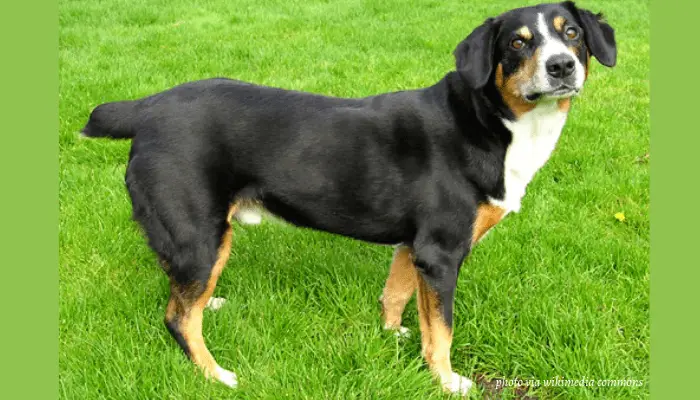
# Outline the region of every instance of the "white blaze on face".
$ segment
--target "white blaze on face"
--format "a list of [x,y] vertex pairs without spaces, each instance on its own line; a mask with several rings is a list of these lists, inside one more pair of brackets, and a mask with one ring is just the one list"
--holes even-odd
[[[557,101],[540,101],[533,109],[520,116],[515,120],[503,119],[503,124],[512,133],[512,140],[506,152],[504,163],[504,194],[500,199],[489,198],[490,203],[504,209],[508,212],[515,212],[519,211],[522,199],[525,195],[527,187],[539,169],[543,167],[550,157],[555,148],[566,120],[567,112],[560,109]],[[560,54],[569,54],[575,61],[574,82],[576,89],[581,89],[585,76],[585,71],[583,66],[576,56],[565,44],[560,38],[552,36],[543,14],[539,13],[537,28],[535,35],[541,37],[540,51],[537,68],[535,75],[526,86],[522,93],[548,92],[556,89],[550,86],[548,74],[546,70],[546,62],[550,57]]]
[[584,67],[574,52],[568,48],[564,42],[558,37],[553,37],[548,24],[543,14],[539,12],[538,18],[536,34],[541,37],[541,43],[539,47],[539,53],[537,70],[531,82],[530,89],[523,92],[545,92],[554,90],[556,88],[551,86],[549,77],[546,67],[546,63],[552,56],[560,54],[567,54],[571,56],[575,62],[575,88],[581,89],[583,85],[585,77],[585,72]]

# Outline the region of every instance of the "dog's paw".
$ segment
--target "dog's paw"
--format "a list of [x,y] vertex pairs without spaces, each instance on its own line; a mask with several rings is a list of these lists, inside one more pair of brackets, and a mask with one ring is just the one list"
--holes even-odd
[[401,326],[398,328],[390,329],[394,331],[393,332],[394,336],[400,339],[405,339],[410,338],[411,334],[411,333],[410,329],[403,326]]
[[396,327],[388,325],[384,325],[384,329],[388,331],[393,331],[394,336],[400,339],[409,338],[411,335],[410,329],[403,326]]
[[411,334],[410,329],[407,328],[403,326],[401,326],[396,330],[394,331],[394,335],[398,338],[410,338]]
[[453,372],[448,382],[443,379],[442,385],[444,390],[450,393],[462,396],[467,396],[469,391],[473,385],[473,382],[469,379]]
[[205,307],[214,311],[218,310],[219,309],[226,303],[226,299],[225,298],[217,297],[211,297],[208,301]]
[[233,372],[217,366],[216,369],[216,379],[227,386],[231,388],[236,388],[238,384],[237,375]]

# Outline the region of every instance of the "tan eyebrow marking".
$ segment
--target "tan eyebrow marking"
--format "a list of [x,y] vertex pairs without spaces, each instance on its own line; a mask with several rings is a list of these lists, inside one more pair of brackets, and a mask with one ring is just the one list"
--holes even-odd
[[558,16],[553,19],[553,23],[555,30],[559,31],[557,32],[562,32],[566,20],[565,18],[561,16]]
[[523,26],[516,31],[516,32],[521,38],[526,40],[530,40],[534,37],[532,33],[527,26]]

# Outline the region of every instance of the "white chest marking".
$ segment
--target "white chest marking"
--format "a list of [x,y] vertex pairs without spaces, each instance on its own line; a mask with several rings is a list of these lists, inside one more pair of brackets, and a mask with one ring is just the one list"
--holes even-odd
[[512,132],[512,141],[506,152],[504,170],[504,179],[505,193],[502,199],[489,198],[490,203],[503,208],[508,212],[516,212],[520,210],[521,200],[525,194],[527,186],[539,169],[546,163],[555,147],[567,117],[567,113],[560,111],[556,101],[540,104],[531,111],[523,115],[516,121],[503,120],[504,125]]

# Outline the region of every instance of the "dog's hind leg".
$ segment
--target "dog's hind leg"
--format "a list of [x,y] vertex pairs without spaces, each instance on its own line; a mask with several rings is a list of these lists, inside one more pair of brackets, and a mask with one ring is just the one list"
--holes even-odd
[[390,268],[389,274],[384,287],[380,300],[382,308],[382,320],[384,329],[392,330],[396,331],[397,336],[404,336],[408,334],[408,329],[401,326],[402,315],[406,305],[417,289],[417,271],[412,261],[412,252],[410,247],[401,245],[396,248]]
[[171,275],[170,282],[171,295],[167,306],[165,321],[168,330],[191,360],[204,371],[205,376],[214,378],[231,387],[235,387],[237,383],[237,377],[234,373],[220,367],[207,348],[202,333],[202,325],[203,311],[212,295],[219,277],[229,258],[232,235],[230,225],[222,236],[216,260],[207,273],[202,273],[202,277],[186,282],[179,281]]
[[[131,156],[126,176],[126,183],[132,202],[134,219],[144,228],[150,247],[155,251],[170,282],[170,296],[166,309],[164,321],[168,330],[187,356],[209,377],[214,378],[231,387],[237,386],[237,379],[235,374],[220,367],[207,348],[202,333],[203,312],[213,293],[220,275],[228,260],[232,238],[231,225],[229,219],[235,211],[235,205],[231,207],[226,177],[213,177],[197,168],[178,168],[178,160],[169,158],[160,153],[150,152],[147,157]],[[133,154],[138,142],[131,147]]]

